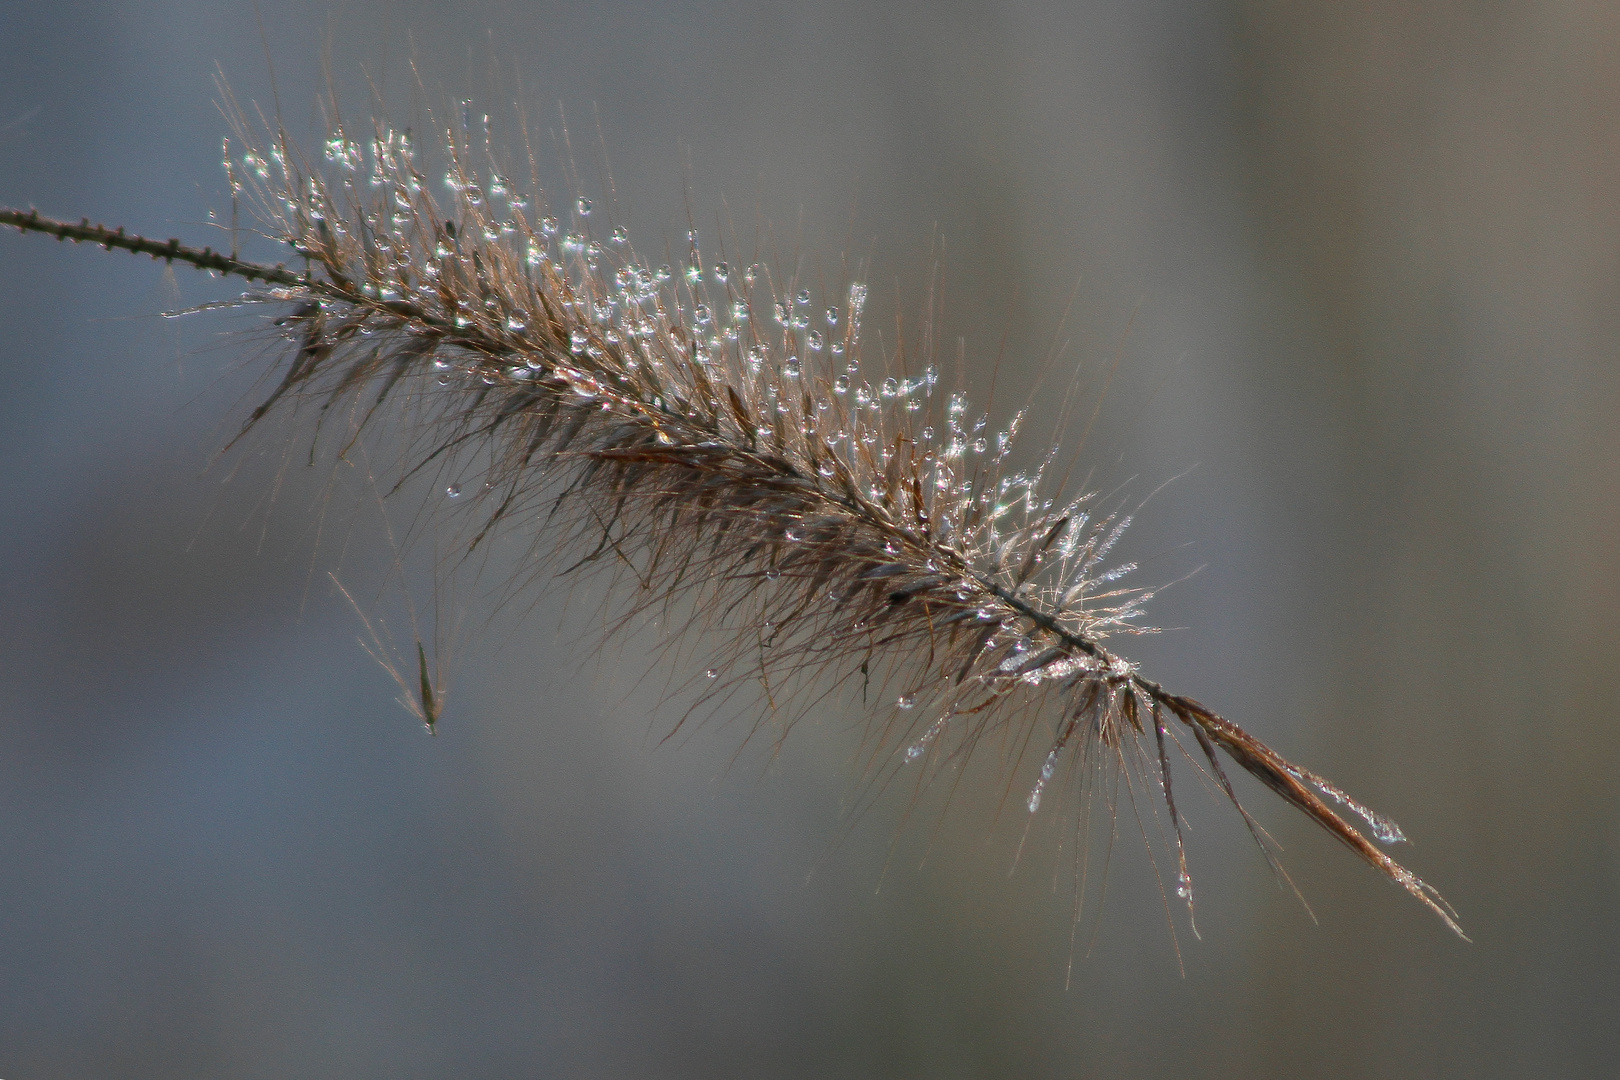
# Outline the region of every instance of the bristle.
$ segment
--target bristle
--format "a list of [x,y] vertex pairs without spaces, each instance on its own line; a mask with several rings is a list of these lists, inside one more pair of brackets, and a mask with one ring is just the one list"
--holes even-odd
[[[290,354],[279,380],[245,425],[304,401],[347,408],[362,428],[402,407],[423,420],[406,472],[456,462],[458,480],[486,510],[472,544],[497,527],[548,532],[585,565],[612,563],[632,571],[624,610],[693,599],[726,644],[700,681],[695,709],[724,706],[740,684],[763,682],[780,706],[840,679],[882,688],[866,743],[873,772],[961,761],[994,732],[1045,756],[1026,806],[1033,815],[1064,756],[1117,754],[1146,779],[1155,768],[1172,825],[1180,895],[1192,902],[1166,746],[1166,717],[1190,728],[1235,804],[1215,752],[1225,753],[1458,928],[1443,899],[1342,821],[1310,787],[1358,811],[1391,840],[1393,825],[1192,700],[1168,693],[1104,643],[1137,632],[1151,589],[1118,584],[1136,565],[1108,563],[1131,517],[1089,495],[1047,495],[1045,470],[1006,472],[1019,418],[997,433],[927,367],[907,378],[862,361],[865,286],[852,282],[832,301],[762,271],[708,260],[694,231],[679,268],[642,259],[621,228],[600,236],[587,198],[556,217],[511,179],[485,167],[487,132],[467,114],[446,132],[448,205],[435,201],[409,135],[377,124],[362,142],[333,130],[320,166],[305,162],[280,130],[261,138],[240,121],[229,171],[234,196],[257,211],[262,226],[309,263],[306,275],[8,210],[0,220],[22,229],[126,248],[268,283],[243,301],[278,305]],[[1157,754],[1145,750],[1145,720],[1152,720]]]

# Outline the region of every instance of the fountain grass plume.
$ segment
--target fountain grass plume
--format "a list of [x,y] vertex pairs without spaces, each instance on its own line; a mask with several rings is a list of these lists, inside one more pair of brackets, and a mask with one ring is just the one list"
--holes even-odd
[[0,225],[177,262],[249,283],[239,305],[270,308],[287,348],[273,385],[245,422],[249,431],[271,412],[314,407],[322,423],[343,416],[342,454],[364,430],[409,415],[402,477],[434,467],[463,478],[447,492],[482,507],[470,548],[500,529],[519,530],[542,551],[571,553],[563,570],[612,567],[626,619],[677,602],[718,654],[688,682],[693,714],[725,711],[759,690],[778,737],[813,702],[850,684],[879,691],[862,742],[866,771],[883,784],[911,768],[919,785],[979,753],[998,753],[1009,776],[1030,769],[1029,814],[1060,784],[1086,788],[1107,777],[1163,796],[1179,894],[1192,912],[1192,887],[1172,783],[1172,748],[1186,755],[1230,799],[1275,867],[1267,836],[1239,803],[1221,760],[1235,762],[1463,934],[1446,901],[1328,805],[1348,807],[1381,843],[1405,839],[1396,825],[1191,698],[1172,693],[1114,650],[1115,638],[1139,632],[1152,589],[1122,583],[1135,566],[1111,561],[1131,516],[1093,494],[1053,495],[1052,455],[1030,471],[1008,471],[1020,415],[999,432],[941,383],[927,357],[863,362],[864,285],[852,282],[824,309],[789,275],[707,259],[694,230],[678,268],[641,256],[621,228],[602,233],[588,198],[575,198],[559,217],[541,200],[537,167],[521,182],[497,169],[487,123],[466,106],[440,130],[450,199],[436,201],[412,135],[375,120],[358,134],[333,117],[320,160],[304,157],[278,124],[250,125],[226,93],[235,131],[225,159],[233,194],[296,259],[296,269],[20,210],[0,210]]

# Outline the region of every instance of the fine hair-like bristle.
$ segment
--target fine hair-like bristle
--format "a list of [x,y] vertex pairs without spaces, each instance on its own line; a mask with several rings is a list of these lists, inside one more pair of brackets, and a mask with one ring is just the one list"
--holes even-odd
[[[1180,895],[1193,904],[1172,781],[1171,752],[1188,733],[1215,783],[1238,805],[1220,758],[1224,753],[1462,933],[1449,904],[1327,805],[1348,806],[1382,843],[1405,839],[1395,825],[1192,699],[1169,692],[1112,649],[1111,637],[1136,632],[1151,590],[1120,584],[1134,566],[1109,561],[1131,517],[1090,494],[1054,498],[1049,458],[1030,472],[1005,471],[1019,418],[997,433],[927,366],[889,371],[861,359],[865,286],[851,282],[830,308],[762,266],[706,261],[694,231],[678,268],[642,258],[619,228],[598,236],[588,199],[578,197],[560,218],[493,165],[486,132],[468,112],[444,128],[450,203],[436,202],[410,136],[376,121],[361,139],[334,123],[320,164],[303,158],[277,126],[261,137],[240,119],[227,160],[234,196],[251,204],[261,227],[305,261],[300,271],[17,210],[0,211],[0,224],[185,263],[257,283],[241,303],[273,305],[290,348],[278,381],[246,421],[249,429],[276,408],[314,400],[324,415],[353,416],[346,440],[401,405],[417,418],[407,472],[457,462],[455,475],[484,509],[472,545],[500,527],[547,531],[583,565],[615,564],[627,572],[627,610],[689,599],[721,643],[719,656],[693,680],[695,709],[718,710],[744,688],[763,686],[771,707],[791,713],[831,681],[883,689],[864,744],[873,774],[910,767],[928,775],[961,762],[990,738],[1042,762],[1025,804],[1034,815],[1059,769],[1076,776],[1111,767],[1160,790],[1171,825]],[[1239,805],[1263,850],[1264,834]]]

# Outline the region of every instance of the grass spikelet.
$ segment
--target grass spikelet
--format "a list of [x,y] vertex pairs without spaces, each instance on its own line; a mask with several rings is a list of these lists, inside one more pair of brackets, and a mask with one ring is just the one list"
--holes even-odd
[[[275,125],[264,138],[239,119],[228,167],[235,197],[301,262],[297,270],[16,210],[0,211],[0,225],[189,264],[251,283],[241,303],[272,307],[288,348],[277,380],[245,423],[250,430],[272,411],[308,406],[348,421],[342,440],[403,409],[417,417],[402,473],[441,468],[482,508],[472,547],[504,525],[542,537],[545,549],[573,553],[564,570],[608,565],[622,576],[626,618],[660,605],[689,604],[723,645],[692,683],[693,714],[719,712],[762,686],[772,712],[790,719],[832,688],[855,685],[874,702],[862,753],[878,786],[911,768],[921,781],[993,744],[1011,777],[1040,764],[1023,806],[1037,815],[1057,774],[1156,790],[1168,813],[1180,896],[1193,903],[1172,779],[1172,749],[1197,755],[1271,857],[1264,833],[1238,802],[1221,760],[1234,761],[1462,933],[1445,900],[1334,811],[1329,799],[1362,817],[1378,841],[1403,840],[1399,828],[1193,699],[1170,692],[1114,650],[1113,640],[1138,631],[1153,590],[1124,583],[1133,566],[1112,561],[1130,515],[1090,494],[1054,497],[1050,458],[1029,472],[1008,471],[1019,418],[998,432],[928,366],[890,371],[862,359],[865,286],[850,282],[830,304],[762,266],[711,261],[693,231],[677,267],[643,256],[618,228],[604,233],[587,198],[548,210],[536,176],[523,185],[496,169],[485,127],[467,109],[441,129],[449,200],[438,202],[410,135],[377,122],[358,135],[333,122],[321,162],[306,160]],[[438,708],[422,654],[420,708],[431,726]]]

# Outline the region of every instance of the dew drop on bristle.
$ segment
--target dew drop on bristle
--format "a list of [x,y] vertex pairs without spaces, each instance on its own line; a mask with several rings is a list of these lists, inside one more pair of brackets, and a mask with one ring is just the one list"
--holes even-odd
[[1392,821],[1386,818],[1381,818],[1370,823],[1373,834],[1377,840],[1385,844],[1405,842],[1406,838],[1400,828]]
[[1040,776],[1032,790],[1028,802],[1028,810],[1032,814],[1038,810],[1042,797],[1044,789],[1050,780],[1054,772],[1057,759],[1061,748],[1055,746],[1049,753],[1044,761]]
[[907,694],[908,695],[902,695],[897,699],[896,704],[897,708],[904,710],[910,710],[914,708],[916,704],[916,700],[915,696]]
[[452,483],[446,489],[446,495],[451,499],[457,498],[462,494],[462,489],[460,483]]
[[705,678],[712,680],[717,678],[719,674],[718,670],[714,668],[709,668],[704,672]]
[[579,197],[576,202],[576,208],[578,213],[582,216],[589,216],[593,209],[593,204],[591,200],[584,197]]

